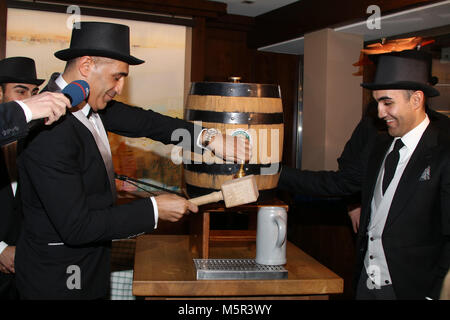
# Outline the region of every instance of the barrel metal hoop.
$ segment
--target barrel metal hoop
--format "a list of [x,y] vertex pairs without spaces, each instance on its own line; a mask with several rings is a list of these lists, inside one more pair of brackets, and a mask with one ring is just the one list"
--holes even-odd
[[[191,198],[200,196],[213,192],[220,190],[221,189],[217,189],[205,188],[193,185],[186,183],[186,186],[187,192]],[[261,189],[259,190],[259,194],[258,201],[271,200],[275,199],[276,198],[277,192],[276,188],[273,188],[269,189]],[[215,214],[215,211],[210,212]]]
[[211,95],[220,96],[243,97],[275,98],[281,98],[280,89],[278,85],[270,84],[239,83],[211,82],[196,82],[192,83],[190,93],[192,95]]
[[[232,175],[236,173],[240,170],[240,164],[210,164],[203,163],[199,164],[184,164],[184,168],[189,171],[199,173],[203,173],[217,175]],[[270,163],[268,164],[244,164],[243,168],[246,175],[262,175],[261,169],[265,168],[265,171],[271,171],[266,174],[275,174],[281,172],[281,163]],[[273,173],[271,169],[267,169],[272,167],[274,168]]]
[[283,124],[283,113],[264,113],[242,112],[221,112],[200,110],[190,109],[186,109],[185,114],[185,119],[191,121],[201,121],[214,123],[233,124],[246,124],[250,125],[261,124]]

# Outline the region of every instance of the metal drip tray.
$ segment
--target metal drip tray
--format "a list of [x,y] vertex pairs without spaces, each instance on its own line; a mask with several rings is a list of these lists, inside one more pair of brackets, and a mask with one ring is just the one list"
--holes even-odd
[[284,279],[288,277],[288,272],[282,265],[276,266],[256,264],[255,259],[193,259],[197,271],[196,275],[198,280],[210,280],[215,279],[224,280],[247,279]]

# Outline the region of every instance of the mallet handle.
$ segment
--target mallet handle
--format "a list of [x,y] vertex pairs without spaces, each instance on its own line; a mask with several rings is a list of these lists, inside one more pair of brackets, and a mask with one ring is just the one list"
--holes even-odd
[[222,200],[223,200],[223,196],[222,191],[216,191],[218,192],[213,192],[209,194],[191,199],[188,200],[198,206],[211,203],[218,202]]

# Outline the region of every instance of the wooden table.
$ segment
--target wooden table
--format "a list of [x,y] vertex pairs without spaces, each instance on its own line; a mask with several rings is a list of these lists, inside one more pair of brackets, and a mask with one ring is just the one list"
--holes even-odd
[[[288,271],[288,278],[280,280],[196,280],[196,270],[193,261],[194,257],[189,247],[189,235],[143,235],[137,238],[135,257],[133,287],[133,294],[151,299],[174,299],[178,298],[191,299],[209,299],[213,298],[228,299],[241,299],[245,298],[258,299],[328,299],[328,294],[338,294],[343,292],[343,279],[306,254],[290,242],[287,243],[287,263],[285,267]],[[222,244],[216,243],[210,247],[210,258],[255,258],[255,243],[239,244],[226,242]]]

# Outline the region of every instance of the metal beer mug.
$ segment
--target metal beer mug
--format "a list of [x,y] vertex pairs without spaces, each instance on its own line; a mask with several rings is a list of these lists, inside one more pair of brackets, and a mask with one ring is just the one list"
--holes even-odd
[[286,263],[286,243],[287,213],[285,209],[281,207],[262,207],[258,210],[257,223],[256,250],[256,263],[267,265],[282,265]]

